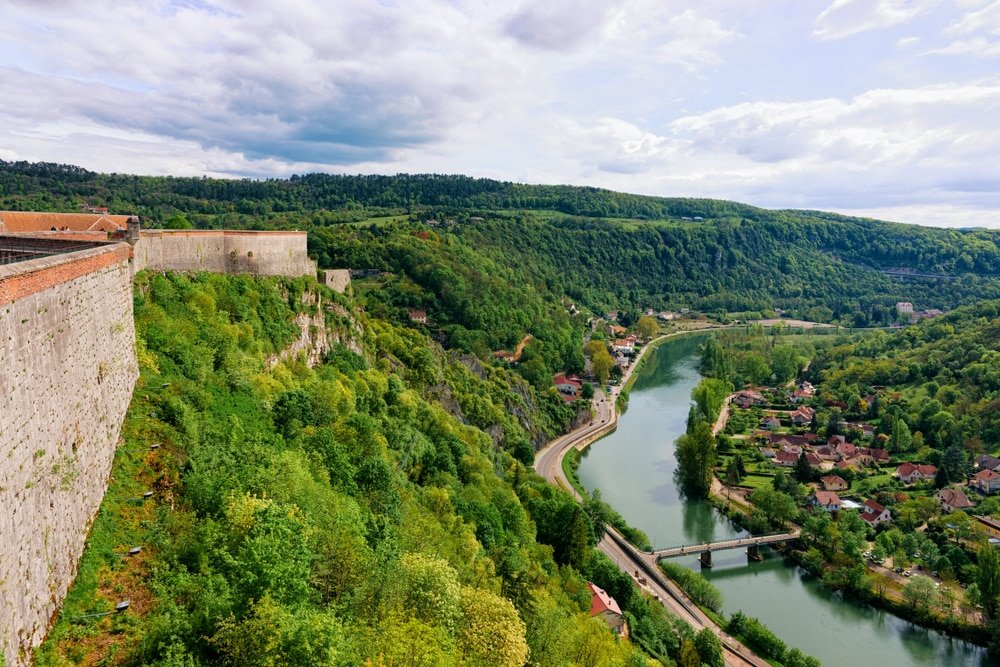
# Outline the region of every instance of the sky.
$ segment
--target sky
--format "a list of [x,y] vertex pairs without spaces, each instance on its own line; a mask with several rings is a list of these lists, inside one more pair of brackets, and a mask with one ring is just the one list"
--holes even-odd
[[0,0],[0,159],[69,163],[104,172],[264,178],[319,171],[333,173],[456,173],[522,182],[590,185],[643,194],[731,199],[770,208],[820,209],[928,225],[1000,227],[1000,0],[560,0],[532,1],[472,0]]

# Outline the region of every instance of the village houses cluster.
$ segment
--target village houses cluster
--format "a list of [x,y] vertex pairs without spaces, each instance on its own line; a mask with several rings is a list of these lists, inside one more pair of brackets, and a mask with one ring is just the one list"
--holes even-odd
[[[889,437],[877,434],[874,425],[863,423],[839,422],[840,433],[821,439],[816,418],[818,402],[815,387],[807,381],[799,381],[791,388],[748,388],[732,394],[731,403],[742,410],[760,410],[759,428],[744,436],[755,442],[761,459],[776,469],[794,469],[806,465],[814,472],[808,504],[816,510],[824,510],[832,513],[844,510],[858,510],[861,518],[874,527],[892,522],[892,511],[872,498],[860,498],[850,492],[851,482],[844,478],[860,479],[870,475],[890,475],[903,486],[925,489],[929,494],[938,474],[937,466],[911,461],[897,461],[883,446]],[[976,459],[973,474],[966,480],[955,480],[953,484],[933,491],[933,496],[943,514],[974,509],[975,497],[1000,492],[1000,459],[986,454]],[[851,442],[847,434],[853,434],[860,442]],[[864,398],[869,402],[877,398],[873,395]],[[833,402],[826,407],[844,407]]]

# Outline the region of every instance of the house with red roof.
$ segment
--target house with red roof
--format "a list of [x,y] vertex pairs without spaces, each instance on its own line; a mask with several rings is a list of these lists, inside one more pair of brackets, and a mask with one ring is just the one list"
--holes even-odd
[[880,448],[875,448],[863,447],[857,449],[858,454],[866,464],[870,465],[875,463],[882,464],[888,463],[890,460],[890,456],[887,450]]
[[822,460],[815,454],[811,452],[806,452],[805,456],[807,462],[810,467],[820,467],[822,464]]
[[632,353],[634,350],[636,340],[634,336],[627,336],[629,337],[615,339],[612,344],[612,348],[614,352]]
[[780,428],[781,424],[780,420],[774,415],[766,417],[763,421],[763,425],[765,429],[771,430],[775,430]]
[[762,405],[766,404],[766,399],[761,393],[753,390],[744,390],[736,393],[734,397],[733,402],[741,408],[746,409],[756,405]]
[[936,477],[937,469],[935,466],[909,463],[905,463],[898,466],[896,472],[899,479],[905,484],[910,484],[922,481],[931,481]]
[[873,526],[877,526],[881,524],[891,522],[891,512],[885,507],[873,500],[870,499],[865,502],[860,515],[862,519]]
[[784,451],[776,452],[772,460],[774,464],[785,467],[794,467],[799,457],[799,455],[793,452]]
[[842,506],[841,500],[835,492],[831,491],[826,491],[816,490],[810,498],[811,504],[824,509],[829,512],[835,512],[840,510]]
[[564,399],[575,400],[582,388],[582,382],[579,378],[561,373],[554,376],[553,382],[557,390]]
[[421,310],[412,310],[408,312],[408,317],[411,322],[423,324],[427,324],[427,315],[425,311]]
[[801,426],[811,422],[815,414],[815,409],[805,406],[801,406],[791,413],[791,421],[796,425]]
[[958,489],[947,488],[937,491],[934,495],[935,499],[939,501],[942,513],[949,513],[955,511],[974,507],[974,503],[970,501],[964,492]]
[[595,584],[587,582],[592,595],[592,602],[589,614],[592,617],[600,617],[617,635],[628,636],[627,628],[623,614],[616,600]]
[[836,491],[845,490],[849,487],[848,482],[838,475],[821,476],[820,481],[825,491]]
[[1000,473],[989,469],[978,471],[974,476],[972,483],[981,493],[990,494],[1000,491]]

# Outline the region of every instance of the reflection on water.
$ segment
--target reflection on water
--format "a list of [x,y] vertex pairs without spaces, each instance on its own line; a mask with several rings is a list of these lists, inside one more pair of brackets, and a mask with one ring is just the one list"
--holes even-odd
[[[645,531],[656,548],[701,543],[744,534],[705,502],[687,502],[681,497],[673,480],[676,465],[672,443],[684,431],[691,391],[700,379],[697,369],[698,349],[704,335],[669,341],[648,357],[632,388],[628,413],[619,421],[618,430],[589,449],[580,465],[580,479],[587,489],[599,488],[604,498],[632,524]],[[916,626],[890,614],[824,589],[818,580],[766,550],[764,561],[748,564],[745,553],[735,550],[713,554],[713,569],[704,571],[723,594],[727,613],[740,609],[761,619],[786,642],[820,658],[825,666],[869,666],[939,665],[973,667],[990,664],[983,649]],[[689,556],[675,561],[698,570],[697,560]]]

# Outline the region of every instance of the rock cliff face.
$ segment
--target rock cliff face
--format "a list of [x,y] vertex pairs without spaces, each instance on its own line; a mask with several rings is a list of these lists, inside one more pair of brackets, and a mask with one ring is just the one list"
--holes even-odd
[[[363,331],[346,309],[335,303],[324,303],[319,293],[310,291],[303,294],[302,302],[310,312],[297,314],[295,321],[300,330],[300,337],[279,353],[270,357],[267,362],[272,367],[280,361],[291,360],[303,355],[308,366],[312,367],[319,364],[335,345],[340,344],[361,355],[362,349],[358,343]],[[330,325],[331,318],[339,321],[339,325]]]
[[74,577],[89,529],[104,495],[123,420],[138,373],[127,246],[104,247],[0,266],[0,651],[8,666],[29,664],[31,648],[41,642]]

